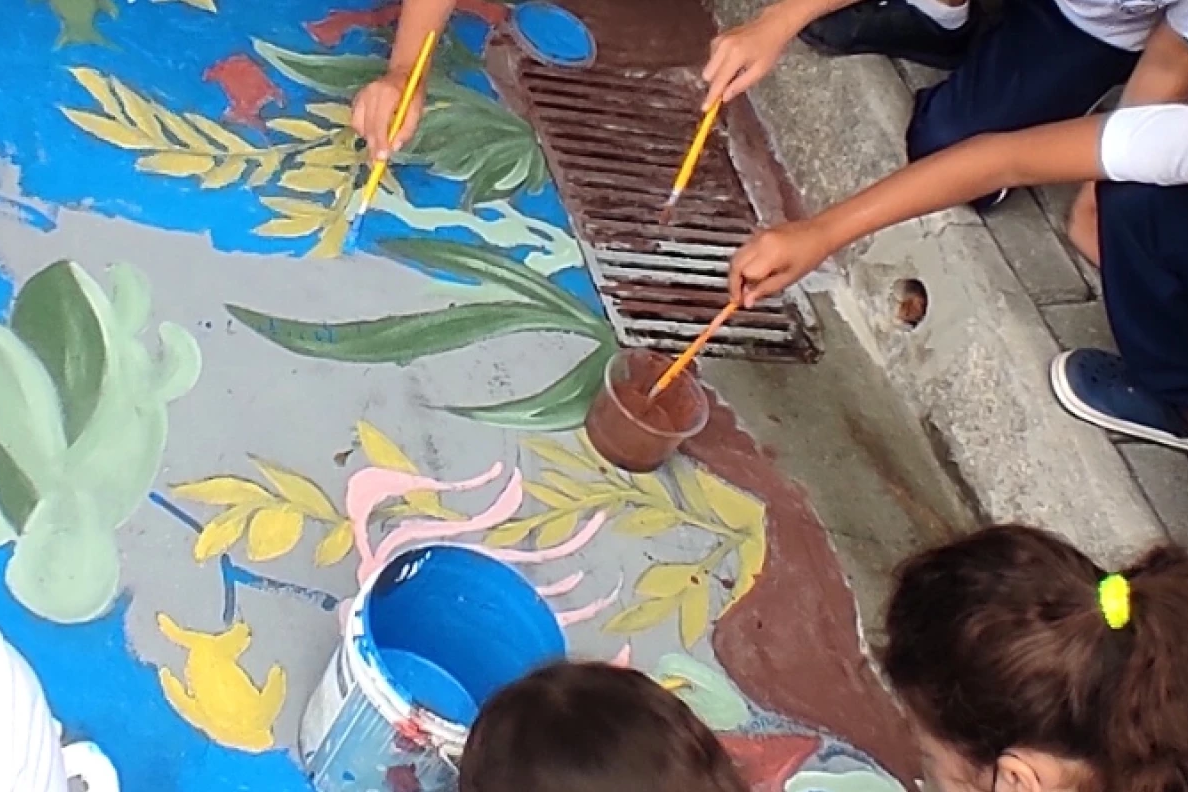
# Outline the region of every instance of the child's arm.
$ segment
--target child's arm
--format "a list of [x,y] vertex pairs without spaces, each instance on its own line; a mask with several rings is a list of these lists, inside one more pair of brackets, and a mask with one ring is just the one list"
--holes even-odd
[[388,132],[405,86],[426,37],[432,31],[440,34],[445,27],[454,8],[455,0],[404,0],[394,40],[387,73],[363,88],[355,98],[352,110],[352,126],[359,135],[365,139],[373,160],[384,160],[410,140],[416,130],[422,113],[425,81],[421,83],[416,96],[410,106],[402,128],[398,131],[393,141],[388,141]]
[[1188,105],[1169,105],[1122,110],[1110,117],[1094,116],[1010,133],[979,136],[907,166],[847,200],[806,221],[788,223],[756,235],[734,255],[730,275],[732,297],[749,305],[784,288],[818,267],[829,255],[861,238],[902,221],[963,203],[1005,187],[1106,179],[1164,184],[1188,183]]

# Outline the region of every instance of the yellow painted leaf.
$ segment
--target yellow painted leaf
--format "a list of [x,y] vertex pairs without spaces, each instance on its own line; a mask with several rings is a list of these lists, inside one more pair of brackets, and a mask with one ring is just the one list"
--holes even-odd
[[248,519],[255,510],[255,506],[236,506],[227,510],[207,523],[198,537],[194,547],[194,557],[197,562],[201,563],[225,552],[243,535]]
[[260,197],[260,203],[278,213],[287,217],[315,217],[321,219],[326,215],[326,208],[314,202],[299,199],[280,197]]
[[298,509],[285,506],[260,509],[251,519],[248,529],[248,558],[253,561],[266,561],[278,558],[292,550],[300,539],[305,517]]
[[315,140],[329,135],[332,131],[323,128],[305,120],[290,118],[271,119],[267,124],[269,128],[283,133],[299,140]]
[[246,169],[246,161],[241,158],[227,160],[217,165],[202,175],[201,180],[201,186],[205,189],[216,189],[225,187],[235,183],[242,177]]
[[566,513],[557,513],[551,518],[542,524],[536,537],[536,548],[541,549],[546,549],[554,547],[569,539],[577,527],[580,515],[576,510]]
[[266,151],[256,157],[256,167],[248,181],[249,186],[256,187],[266,185],[280,167],[282,159],[281,155],[274,152]]
[[351,109],[349,105],[337,103],[316,103],[307,105],[306,109],[309,113],[343,127],[351,125]]
[[72,75],[91,95],[111,118],[121,120],[125,118],[122,107],[119,102],[107,79],[94,69],[78,67],[69,70]]
[[70,121],[83,130],[106,142],[121,148],[131,150],[147,150],[158,148],[160,144],[133,127],[121,121],[117,121],[89,112],[63,108],[62,111]]
[[320,237],[318,242],[310,251],[308,255],[314,258],[336,258],[342,254],[344,242],[351,223],[339,214],[328,224]]
[[277,493],[297,509],[310,517],[329,522],[335,522],[342,518],[336,508],[321,488],[311,480],[295,472],[265,460],[253,457],[252,461],[273,486]]
[[348,174],[336,169],[310,166],[293,169],[284,173],[279,182],[280,186],[300,192],[314,194],[336,191],[340,187],[348,180]]
[[614,524],[614,530],[619,533],[642,538],[654,537],[667,531],[681,524],[681,517],[678,512],[649,507],[635,509],[617,519]]
[[185,113],[184,118],[200,132],[227,151],[241,153],[253,150],[255,148],[245,140],[217,123],[203,116],[193,113]]
[[154,105],[126,86],[118,80],[112,79],[111,85],[131,122],[147,136],[166,143],[162,128],[158,120]]
[[328,167],[336,167],[352,165],[356,164],[359,160],[358,156],[354,150],[337,144],[330,144],[306,150],[297,156],[297,161],[305,165]]
[[702,582],[705,575],[700,564],[656,564],[645,571],[636,582],[635,589],[636,593],[648,598],[666,598],[675,596]]
[[655,500],[661,506],[676,508],[670,495],[658,476],[654,474],[632,474],[630,478],[632,482],[638,490]]
[[696,474],[699,485],[714,512],[722,523],[734,530],[754,535],[763,533],[765,522],[765,505],[759,500],[729,485],[707,472],[698,468]]
[[610,619],[603,628],[605,632],[628,634],[638,632],[652,628],[660,623],[674,612],[680,604],[681,599],[672,598],[647,600],[626,609]]
[[703,578],[700,585],[693,586],[686,590],[680,602],[679,629],[682,643],[686,649],[690,649],[705,633],[709,626],[710,614],[710,589],[707,581]]
[[595,473],[599,472],[597,464],[593,461],[585,458],[569,450],[557,442],[539,437],[532,437],[523,441],[524,445],[544,460],[560,468],[572,470],[586,470]]
[[181,147],[189,150],[208,153],[212,151],[211,143],[197,132],[189,122],[166,108],[157,106],[157,116],[166,132],[173,136]]
[[214,160],[210,155],[176,152],[163,152],[143,156],[136,162],[136,169],[143,172],[153,173],[178,177],[184,177],[202,174],[214,167]]
[[736,583],[731,593],[731,601],[738,601],[748,593],[754,586],[758,576],[762,571],[766,555],[766,537],[761,534],[756,536],[749,536],[742,541],[738,548],[738,570]]
[[374,466],[405,473],[418,474],[418,470],[411,460],[396,443],[391,440],[381,431],[371,423],[361,420],[356,423],[356,432],[361,447],[369,462]]
[[547,470],[542,472],[541,477],[542,481],[569,498],[576,500],[587,498],[597,491],[591,483],[578,481],[571,477],[554,470]]
[[484,537],[484,544],[491,547],[505,547],[517,544],[525,539],[535,528],[548,519],[551,513],[547,512],[533,517],[507,522],[495,529],[488,532]]
[[701,486],[698,476],[699,469],[694,464],[683,458],[678,457],[670,465],[686,510],[698,518],[705,520],[711,520],[715,519],[715,514]]
[[544,486],[530,482],[524,482],[523,486],[525,491],[532,497],[544,505],[552,509],[564,509],[573,505],[573,499]]
[[231,506],[240,505],[252,505],[261,506],[272,502],[276,499],[268,490],[251,480],[235,476],[218,476],[172,486],[171,490],[176,497],[211,505]]
[[575,433],[585,457],[598,468],[600,472],[612,481],[620,481],[621,479],[618,469],[612,464],[605,460],[590,441],[587,432],[583,429]]
[[349,520],[344,519],[330,529],[317,546],[314,559],[316,566],[321,567],[331,566],[340,562],[346,557],[353,547],[353,536],[351,524]]
[[215,0],[179,0],[182,2],[192,7],[212,13],[217,13],[218,9]]
[[256,227],[253,231],[258,235],[285,238],[297,238],[307,236],[319,230],[321,226],[321,219],[314,217],[289,217],[285,218],[275,218]]

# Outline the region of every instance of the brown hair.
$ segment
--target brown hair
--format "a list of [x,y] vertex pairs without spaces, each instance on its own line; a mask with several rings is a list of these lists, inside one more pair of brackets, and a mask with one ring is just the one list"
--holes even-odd
[[1120,792],[1185,792],[1188,788],[1188,554],[1180,547],[1158,547],[1121,572],[1131,584],[1131,621],[1121,630],[1109,628],[1099,606],[1097,587],[1106,572],[1064,540],[1037,529],[1007,525],[988,528],[952,544],[923,553],[902,565],[887,615],[888,642],[882,658],[892,686],[928,733],[961,751],[975,766],[986,767],[1011,748],[1028,748],[1085,762],[1096,771],[1091,788]]
[[682,701],[639,672],[598,663],[562,663],[542,669],[496,694],[482,709],[465,745],[460,768],[459,792],[747,792],[747,788],[720,742]]

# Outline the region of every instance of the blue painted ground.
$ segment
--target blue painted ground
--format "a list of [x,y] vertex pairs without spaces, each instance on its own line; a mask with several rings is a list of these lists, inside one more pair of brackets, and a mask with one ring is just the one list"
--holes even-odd
[[[94,740],[111,759],[120,774],[122,792],[308,792],[311,788],[296,765],[283,750],[254,755],[218,746],[183,720],[163,698],[155,668],[137,659],[130,649],[124,625],[128,602],[123,599],[109,615],[88,624],[66,627],[49,623],[28,612],[11,597],[6,586],[0,586],[0,626],[6,639],[20,651],[37,672],[52,709],[70,738]],[[11,554],[11,547],[0,549],[0,569],[6,567]]]
[[[139,173],[134,168],[138,153],[117,148],[78,130],[58,108],[94,109],[94,99],[68,74],[69,67],[90,67],[115,78],[175,111],[189,111],[219,120],[228,104],[220,86],[202,79],[205,69],[228,56],[252,52],[253,37],[298,52],[319,53],[319,48],[301,24],[324,18],[331,10],[374,9],[375,0],[335,0],[334,4],[301,0],[282,5],[221,1],[218,14],[204,13],[179,2],[119,2],[119,18],[97,17],[97,28],[112,46],[83,44],[54,49],[59,25],[49,2],[17,0],[4,25],[9,45],[0,58],[0,155],[19,166],[23,194],[62,206],[76,206],[162,228],[208,234],[219,250],[264,253],[303,253],[314,241],[259,237],[250,230],[275,216],[244,186],[202,191],[193,179],[170,178]],[[419,206],[458,208],[463,186],[434,176],[422,168],[404,168],[399,176],[410,201]],[[555,190],[551,185],[537,195],[518,195],[513,203],[525,213],[565,229],[570,226]],[[589,274],[580,266],[556,274],[555,281],[601,313]],[[486,25],[473,17],[459,17],[452,23],[461,40],[476,52],[486,37]],[[269,75],[286,95],[285,115],[318,96],[270,70]],[[367,222],[368,237],[425,235],[386,215]],[[334,53],[382,53],[386,46],[355,30]],[[473,241],[472,233],[457,227],[433,231],[434,238]],[[461,78],[469,87],[493,93],[484,74],[473,72]],[[235,131],[260,144],[265,139],[252,130],[236,126]],[[61,0],[63,6],[82,6],[94,0]],[[270,105],[264,115],[278,111]],[[528,250],[515,251],[522,258]]]

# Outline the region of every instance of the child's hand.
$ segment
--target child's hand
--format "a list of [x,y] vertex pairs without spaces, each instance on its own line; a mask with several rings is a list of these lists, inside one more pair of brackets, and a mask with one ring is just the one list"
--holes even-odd
[[810,220],[786,223],[769,230],[760,231],[738,250],[732,259],[729,277],[729,285],[732,300],[747,308],[753,307],[756,302],[781,291],[817,268],[832,251],[824,233]]
[[703,108],[707,109],[718,99],[728,102],[746,91],[757,83],[773,69],[786,45],[798,31],[789,29],[786,10],[780,2],[767,8],[754,19],[715,38],[711,43],[709,60],[703,71],[703,78],[709,85]]
[[367,143],[373,161],[384,161],[411,139],[419,123],[422,112],[424,97],[423,83],[414,96],[403,124],[392,141],[388,140],[389,131],[409,76],[405,71],[393,70],[363,88],[355,98],[352,110],[352,127]]

